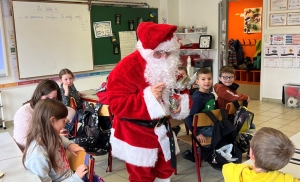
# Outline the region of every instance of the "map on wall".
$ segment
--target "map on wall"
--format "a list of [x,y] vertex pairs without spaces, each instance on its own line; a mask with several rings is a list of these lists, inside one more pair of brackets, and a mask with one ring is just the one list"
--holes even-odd
[[262,7],[258,7],[254,8],[248,8],[244,9],[244,33],[261,33],[262,28],[261,25],[261,20],[262,16],[261,11],[262,13]]

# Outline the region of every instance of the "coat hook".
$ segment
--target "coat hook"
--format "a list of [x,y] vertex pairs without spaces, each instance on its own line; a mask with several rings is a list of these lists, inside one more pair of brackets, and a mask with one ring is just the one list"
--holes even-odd
[[254,39],[255,43],[254,43],[256,46],[256,39]]
[[250,39],[248,39],[249,43],[250,46],[251,44],[251,43]]
[[243,45],[245,45],[245,43],[244,39],[242,39],[243,41]]

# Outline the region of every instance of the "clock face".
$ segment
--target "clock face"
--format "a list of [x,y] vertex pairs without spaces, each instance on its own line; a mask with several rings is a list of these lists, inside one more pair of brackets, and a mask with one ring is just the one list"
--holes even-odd
[[200,36],[199,46],[200,50],[201,48],[205,48],[209,49],[211,46],[211,36],[209,35],[205,36]]

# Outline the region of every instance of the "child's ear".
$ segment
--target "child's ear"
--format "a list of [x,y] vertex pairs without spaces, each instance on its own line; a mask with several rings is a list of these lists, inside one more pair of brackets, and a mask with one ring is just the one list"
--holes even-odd
[[50,119],[50,122],[53,127],[54,122],[55,124],[56,119],[53,115]]
[[63,80],[59,79],[59,82],[62,83],[62,81]]
[[254,156],[251,148],[250,147],[249,156],[252,161],[255,161],[255,157]]

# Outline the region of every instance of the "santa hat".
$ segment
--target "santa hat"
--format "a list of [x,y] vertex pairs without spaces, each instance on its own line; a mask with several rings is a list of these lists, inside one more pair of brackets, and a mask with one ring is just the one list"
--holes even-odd
[[169,50],[173,48],[174,48],[174,41],[177,42],[176,36],[174,36],[174,33],[177,29],[177,27],[172,25],[164,24],[158,24],[151,22],[144,22],[140,23],[137,29],[137,34],[140,42],[141,42],[144,49],[159,50]]

